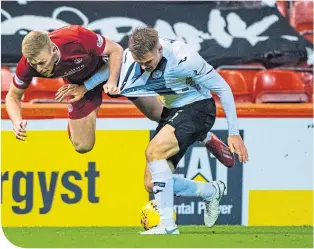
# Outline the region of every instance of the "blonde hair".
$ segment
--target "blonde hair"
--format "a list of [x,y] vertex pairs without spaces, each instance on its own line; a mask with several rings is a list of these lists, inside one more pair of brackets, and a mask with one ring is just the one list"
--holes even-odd
[[35,58],[42,51],[51,49],[51,41],[48,35],[48,33],[37,31],[33,31],[31,32],[25,36],[22,42],[22,54],[29,60],[31,60]]
[[148,27],[144,26],[146,27],[139,27],[134,30],[133,31],[129,38],[129,48],[132,54],[136,56],[137,58],[142,59],[147,53],[152,51],[156,46],[158,43],[158,33],[154,28]]

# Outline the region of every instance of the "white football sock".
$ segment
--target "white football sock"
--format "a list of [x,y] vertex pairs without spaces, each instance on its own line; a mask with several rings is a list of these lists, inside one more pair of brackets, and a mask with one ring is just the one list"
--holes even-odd
[[174,186],[173,189],[176,196],[193,197],[202,197],[202,198],[207,200],[211,198],[216,192],[216,189],[212,183],[205,183],[197,181],[190,180],[185,178],[178,175],[173,175]]
[[167,227],[172,227],[176,226],[173,215],[174,209],[174,203],[173,180],[173,175],[168,164],[167,160],[159,160],[148,163],[150,171],[152,176],[153,188],[155,199],[158,209],[160,216],[160,224],[164,225]]

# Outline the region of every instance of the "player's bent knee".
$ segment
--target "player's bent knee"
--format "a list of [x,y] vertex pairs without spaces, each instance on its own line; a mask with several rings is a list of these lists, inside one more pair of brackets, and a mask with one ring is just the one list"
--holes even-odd
[[147,162],[150,162],[163,159],[167,159],[178,152],[179,151],[179,147],[177,146],[173,146],[169,144],[161,142],[155,142],[149,144],[145,152]]
[[162,159],[162,153],[163,155],[161,148],[162,145],[159,145],[155,143],[150,143],[146,149],[145,154],[146,155],[146,159],[148,162],[152,162],[153,161]]
[[176,144],[170,144],[164,141],[160,140],[152,142],[151,142],[146,149],[145,153],[147,162],[150,162],[158,160],[167,159],[176,154],[179,150],[179,146]]
[[153,183],[149,181],[145,181],[144,186],[146,191],[150,193],[153,192]]
[[77,143],[76,143],[72,141],[73,144],[75,149],[78,153],[83,154],[90,152],[93,148],[94,147],[94,143],[85,143],[85,144],[81,142]]
[[83,154],[90,152],[92,149],[92,148],[81,147],[77,147],[75,148],[78,153]]

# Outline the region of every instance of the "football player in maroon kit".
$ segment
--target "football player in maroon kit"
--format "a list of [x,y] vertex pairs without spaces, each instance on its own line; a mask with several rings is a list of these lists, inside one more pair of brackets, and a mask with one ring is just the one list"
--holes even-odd
[[[64,99],[62,92],[67,90],[68,86],[75,86],[76,90],[79,94],[72,99],[69,99],[68,114],[69,119],[68,130],[71,141],[76,151],[80,153],[85,153],[91,151],[95,142],[95,136],[96,116],[102,101],[102,87],[107,94],[109,91],[114,94],[117,89],[117,84],[122,62],[122,47],[108,38],[95,33],[80,26],[76,25],[70,25],[49,33],[33,31],[24,37],[22,44],[22,52],[23,56],[18,63],[15,74],[8,93],[6,97],[6,109],[12,122],[15,135],[17,139],[24,141],[27,137],[26,132],[27,121],[22,118],[21,98],[31,82],[33,77],[52,78],[62,77],[65,82],[65,86],[58,91],[56,99],[60,101]],[[95,77],[97,73],[102,75],[102,77]],[[109,57],[109,63],[105,60]]]

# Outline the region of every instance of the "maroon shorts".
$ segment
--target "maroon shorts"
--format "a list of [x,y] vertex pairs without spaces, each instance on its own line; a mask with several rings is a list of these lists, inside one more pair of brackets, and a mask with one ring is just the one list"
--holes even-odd
[[82,99],[74,103],[68,105],[68,115],[69,119],[80,119],[85,117],[89,115],[89,114],[100,106],[102,102],[102,96],[103,84],[98,85],[96,88],[87,92]]

